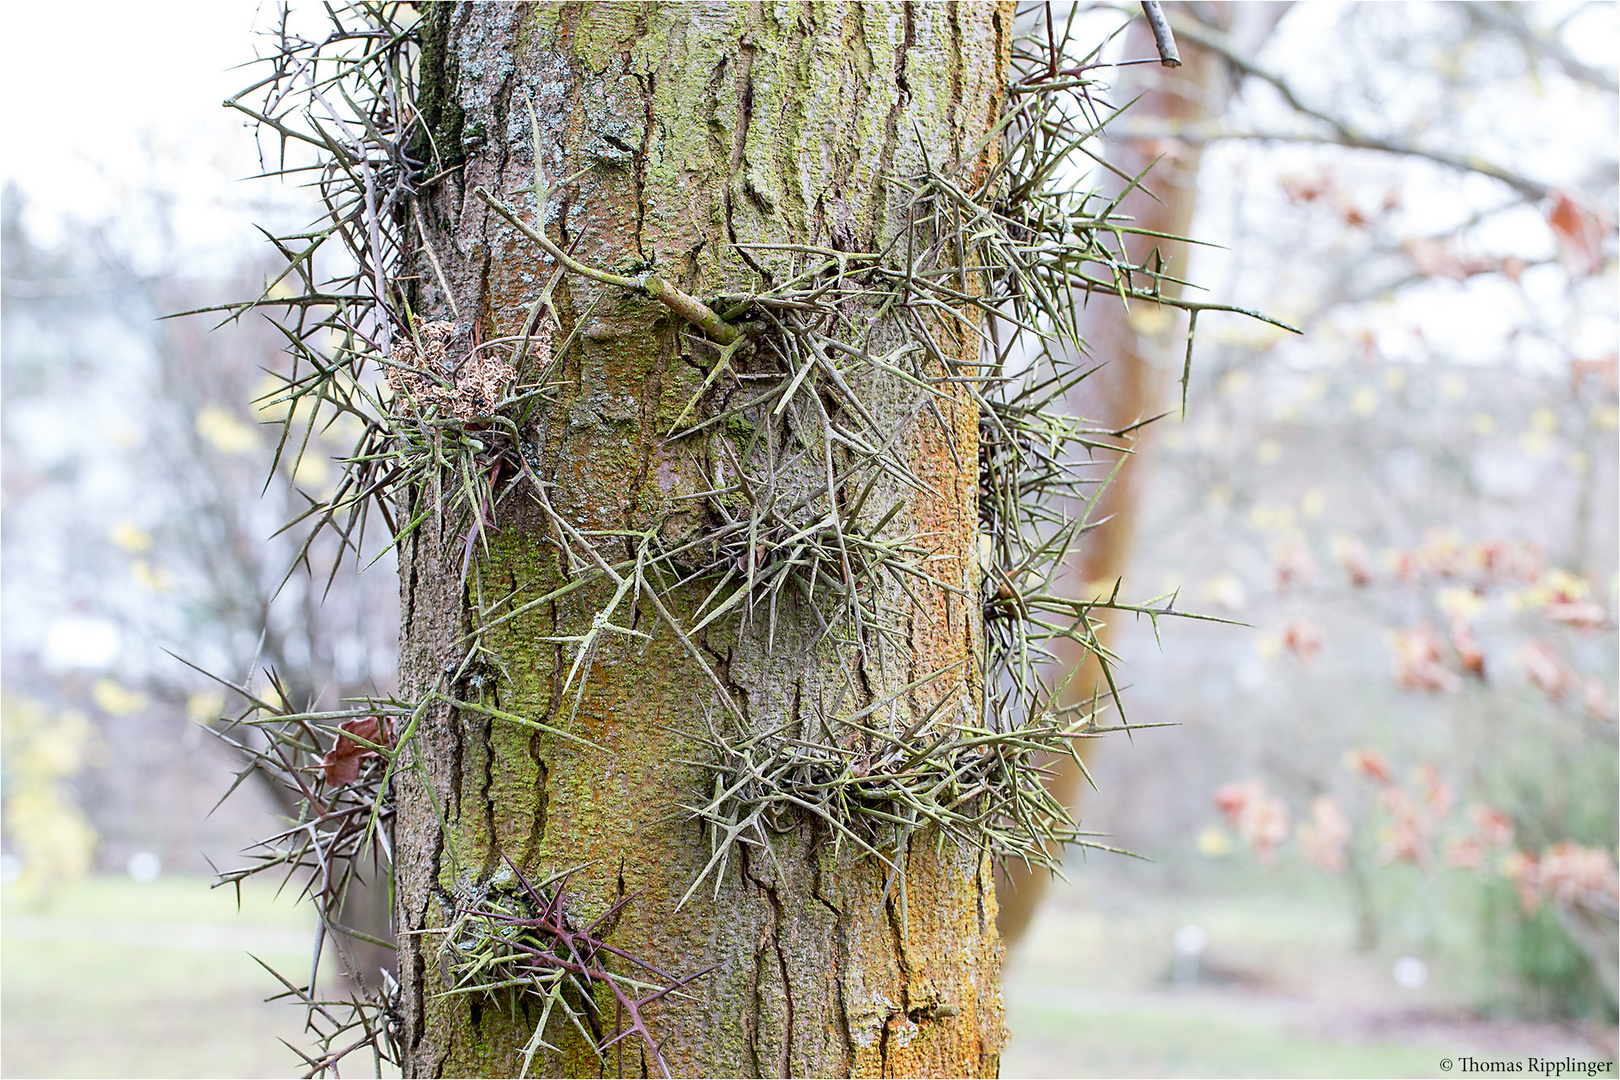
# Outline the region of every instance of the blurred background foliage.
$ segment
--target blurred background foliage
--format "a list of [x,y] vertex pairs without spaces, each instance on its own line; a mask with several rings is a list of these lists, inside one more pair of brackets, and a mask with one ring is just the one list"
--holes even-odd
[[[1617,92],[1620,10],[1613,3],[1168,5],[1185,53],[1213,49],[1206,75],[1127,67],[1111,78],[1116,105],[1155,88],[1198,98],[1193,113],[1139,101],[1097,152],[1157,159],[1155,194],[1188,200],[1196,247],[1185,272],[1216,300],[1262,309],[1305,329],[1297,338],[1238,320],[1201,322],[1183,418],[1181,317],[1139,305],[1116,333],[1154,379],[1141,415],[1163,413],[1128,466],[1133,520],[1122,597],[1135,600],[1179,590],[1179,604],[1250,625],[1116,626],[1132,722],[1171,723],[1098,748],[1079,815],[1151,862],[1075,860],[1009,961],[1010,1075],[1396,1074],[1471,1047],[1613,1055],[1616,985],[1617,641]],[[21,185],[3,196],[2,492],[5,984],[48,997],[53,955],[64,956],[140,886],[100,876],[208,875],[266,829],[276,796],[252,780],[214,811],[239,764],[206,729],[231,702],[174,655],[257,685],[274,665],[296,705],[391,691],[398,616],[391,555],[326,587],[329,548],[283,581],[295,548],[275,529],[329,483],[353,433],[329,428],[291,476],[255,399],[273,388],[283,343],[268,324],[160,317],[256,293],[267,270],[246,227],[196,258],[171,176],[203,167],[156,142],[114,203],[51,214]],[[4,1071],[17,1075],[96,1074],[73,1047],[7,992]],[[133,988],[164,947],[157,932],[145,944],[97,939]],[[171,891],[143,919],[216,920]],[[304,212],[286,191],[238,211],[236,220]],[[1081,6],[1101,39],[1135,7]],[[174,1002],[214,985],[196,973],[164,983]],[[250,904],[263,934],[287,927]],[[243,1074],[276,1067],[248,1055]]]
[[[1163,162],[1197,169],[1194,236],[1221,248],[1195,250],[1188,275],[1226,299],[1262,307],[1305,329],[1299,339],[1233,323],[1201,335],[1184,420],[1162,420],[1136,467],[1146,473],[1127,582],[1254,625],[1250,634],[1191,627],[1165,637],[1162,652],[1133,627],[1117,643],[1132,665],[1136,717],[1182,725],[1100,750],[1090,821],[1161,861],[1160,881],[1203,882],[1241,861],[1278,869],[1291,861],[1340,882],[1357,949],[1408,952],[1442,966],[1474,954],[1478,1006],[1527,1015],[1613,1020],[1616,982],[1616,528],[1615,85],[1612,67],[1577,59],[1584,35],[1613,35],[1613,7],[1485,4],[1296,6],[1240,52],[1244,12],[1192,4],[1178,14],[1244,75],[1216,121],[1182,126],[1128,112],[1112,136],[1150,139]],[[1175,326],[1139,311],[1134,330],[1173,367]]]

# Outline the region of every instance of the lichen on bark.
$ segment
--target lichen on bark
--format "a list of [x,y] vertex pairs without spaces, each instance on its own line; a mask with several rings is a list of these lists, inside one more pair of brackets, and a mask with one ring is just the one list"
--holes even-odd
[[[917,419],[916,392],[874,370],[860,373],[862,398],[898,432],[920,489],[883,484],[904,506],[892,530],[926,538],[934,582],[884,599],[887,622],[853,650],[822,634],[813,601],[786,594],[770,612],[737,609],[684,643],[646,606],[624,608],[572,683],[570,642],[584,638],[614,585],[600,581],[496,623],[480,637],[488,669],[451,687],[470,630],[587,573],[538,504],[509,499],[464,581],[456,522],[429,517],[403,551],[402,681],[416,693],[441,692],[572,733],[584,744],[468,708],[438,707],[418,730],[419,769],[399,773],[396,862],[409,1075],[515,1075],[537,1016],[497,997],[449,994],[434,932],[501,877],[504,858],[539,878],[574,866],[565,903],[585,923],[631,893],[612,935],[616,946],[676,973],[718,964],[709,978],[654,1008],[672,1072],[709,1075],[977,1075],[994,1072],[1002,1037],[995,910],[986,853],[920,840],[895,853],[904,877],[801,820],[785,822],[767,852],[746,846],[717,887],[678,904],[709,856],[707,837],[686,809],[707,795],[700,740],[716,721],[812,731],[888,697],[901,730],[951,695],[977,696],[977,409],[964,391],[934,397],[938,420]],[[979,143],[999,114],[1009,46],[1010,6],[966,4],[442,5],[444,115],[487,135],[432,191],[428,235],[444,274],[422,265],[411,308],[434,317],[458,308],[487,340],[519,332],[552,271],[540,250],[470,194],[475,185],[514,199],[538,169],[554,181],[580,174],[552,195],[550,218],[535,223],[584,262],[625,274],[654,269],[693,297],[745,293],[794,272],[787,244],[880,251],[902,228],[895,180],[933,162],[991,160]],[[551,294],[560,337],[575,338],[524,438],[550,507],[612,561],[634,556],[633,536],[694,527],[681,517],[752,433],[672,441],[668,429],[713,360],[662,306],[621,289],[565,276]],[[819,420],[789,414],[780,460],[813,484],[821,466],[801,453]],[[534,1065],[539,1074],[596,1075],[601,1067],[581,1041],[558,1031],[562,1051]],[[690,621],[704,601],[698,586],[665,594],[673,617]],[[900,342],[907,330],[870,311],[875,340]],[[979,349],[974,335],[961,331],[938,342],[955,356]],[[534,162],[526,108],[531,97],[540,120],[542,161]],[[627,1071],[657,1072],[643,1050],[625,1046]],[[946,684],[904,690],[940,669],[956,672]]]

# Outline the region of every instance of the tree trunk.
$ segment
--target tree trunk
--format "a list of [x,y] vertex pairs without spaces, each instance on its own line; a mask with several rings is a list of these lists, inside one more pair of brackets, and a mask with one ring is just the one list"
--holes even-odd
[[[803,821],[777,823],[772,855],[746,847],[720,878],[679,903],[710,857],[709,837],[684,808],[707,800],[713,775],[699,767],[711,726],[739,713],[752,729],[824,730],[829,721],[893,697],[890,723],[902,731],[947,698],[977,699],[977,413],[967,396],[936,398],[939,419],[907,423],[910,392],[875,369],[857,377],[904,438],[926,493],[894,485],[905,504],[893,531],[924,537],[936,584],[920,583],[872,648],[842,650],[824,635],[808,601],[716,620],[695,637],[700,661],[649,607],[619,609],[613,632],[584,661],[584,690],[567,686],[579,638],[613,589],[601,580],[492,626],[489,620],[590,571],[561,542],[528,488],[495,507],[498,527],[464,572],[462,525],[431,515],[402,550],[402,687],[407,696],[441,692],[579,736],[590,746],[468,708],[435,707],[418,730],[418,765],[397,778],[396,873],[406,1075],[517,1075],[540,1010],[498,995],[451,994],[441,930],[468,901],[511,884],[507,860],[531,881],[569,870],[562,903],[574,925],[588,925],[628,895],[608,942],[674,975],[714,970],[648,1010],[675,1075],[995,1075],[1003,1036],[994,892],[987,858],[920,837],[899,854],[905,880],[887,882],[883,864]],[[422,260],[411,303],[417,314],[459,322],[485,341],[521,333],[556,264],[471,194],[477,184],[533,213],[529,98],[538,114],[544,173],[555,186],[544,230],[584,264],[631,276],[650,268],[695,298],[746,291],[789,275],[792,253],[741,244],[811,244],[878,252],[901,229],[893,181],[946,161],[988,169],[994,152],[977,146],[999,116],[1010,47],[1011,4],[444,4],[427,6],[421,104],[447,172],[431,191],[422,230],[439,266]],[[665,439],[713,363],[694,330],[647,297],[567,273],[551,294],[560,358],[525,436],[528,462],[554,509],[612,562],[635,556],[630,534],[684,535],[701,529],[700,498],[748,436],[720,425],[706,438]],[[657,1074],[646,1046],[626,1040],[602,1062],[555,1017],[530,1075]],[[675,619],[687,618],[707,591],[703,582],[663,598]],[[448,685],[476,630],[484,659]],[[978,339],[963,331],[948,346],[976,360]],[[954,681],[906,689],[954,663]],[[871,312],[877,339],[899,331]]]

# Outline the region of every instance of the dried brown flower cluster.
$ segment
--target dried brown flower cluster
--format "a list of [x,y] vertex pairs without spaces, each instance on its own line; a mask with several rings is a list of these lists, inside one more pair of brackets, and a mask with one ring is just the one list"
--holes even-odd
[[[473,351],[458,363],[450,359],[449,343],[459,330],[455,324],[447,321],[417,322],[414,336],[393,347],[386,375],[400,408],[424,416],[433,411],[438,418],[465,422],[490,414],[517,375],[511,366],[491,354]],[[538,341],[542,366],[548,361],[549,337],[544,335]]]

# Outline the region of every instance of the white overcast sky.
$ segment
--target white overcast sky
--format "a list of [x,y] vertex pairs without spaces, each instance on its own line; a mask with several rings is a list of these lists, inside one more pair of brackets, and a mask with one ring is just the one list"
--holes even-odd
[[65,215],[88,221],[125,219],[138,236],[142,189],[158,188],[173,200],[183,250],[221,251],[253,244],[249,206],[273,193],[270,184],[234,182],[257,171],[254,143],[241,115],[221,107],[221,101],[249,83],[255,73],[237,67],[254,57],[253,28],[262,0],[163,0],[138,4],[91,0],[65,5],[27,0],[0,0],[4,16],[0,55],[0,175],[26,192],[30,224],[49,238]]
[[[114,223],[122,248],[139,256],[150,270],[202,268],[239,262],[243,253],[263,250],[253,223],[292,224],[307,220],[299,192],[271,182],[248,180],[259,169],[255,142],[242,114],[222,108],[221,101],[256,79],[259,71],[243,67],[255,54],[254,27],[273,19],[277,0],[151,0],[138,4],[85,0],[69,5],[30,0],[0,0],[0,94],[0,182],[16,182],[26,195],[28,226],[47,245],[64,218]],[[1589,18],[1594,35],[1577,35],[1577,44],[1591,52],[1588,61],[1608,65],[1614,53],[1613,18]],[[169,205],[176,236],[160,242],[149,221],[152,192],[160,192]],[[1517,163],[1531,174],[1564,183],[1545,160]],[[1311,18],[1294,17],[1287,25],[1306,38],[1322,33]],[[1565,143],[1584,143],[1577,117],[1546,116],[1542,119],[1575,127]],[[1327,19],[1338,5],[1325,4],[1298,13]],[[319,4],[307,3],[298,14],[319,20]]]

